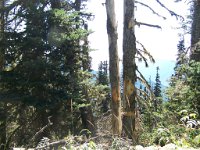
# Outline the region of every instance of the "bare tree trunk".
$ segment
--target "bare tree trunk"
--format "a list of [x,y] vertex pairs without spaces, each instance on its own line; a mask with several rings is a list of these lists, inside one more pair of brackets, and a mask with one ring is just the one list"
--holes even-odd
[[[7,135],[7,127],[6,129],[7,123],[7,103],[5,102],[1,102],[0,107],[0,150],[2,150],[6,149]],[[1,44],[4,40],[5,23],[5,19],[3,9],[5,5],[5,1],[3,0],[1,0],[0,3],[0,10],[1,8],[0,17],[0,38]],[[1,75],[2,70],[3,72],[4,66],[4,55],[5,51],[3,45],[1,45],[0,50],[0,77]]]
[[133,0],[124,0],[124,22],[123,41],[123,71],[124,95],[124,105],[125,112],[123,118],[123,127],[125,131],[129,138],[132,138],[134,144],[136,143],[136,139],[135,124],[136,123],[135,118],[135,113],[136,99],[135,101],[136,93],[135,87],[136,77],[136,66],[135,62],[136,46],[136,41],[134,29],[134,13],[135,1]]
[[121,134],[122,127],[121,112],[121,101],[120,90],[119,71],[119,61],[118,54],[117,41],[118,37],[117,30],[117,26],[115,12],[115,5],[114,0],[106,0],[107,21],[107,31],[109,43],[109,61],[110,67],[109,65],[110,77],[111,88],[112,100],[112,106],[111,104],[112,110],[112,124],[113,134],[116,135],[120,136]]
[[191,59],[196,61],[200,61],[200,1],[198,0],[199,1],[194,1],[194,5],[193,8],[194,6],[193,19],[192,28],[191,43],[192,50],[191,53]]

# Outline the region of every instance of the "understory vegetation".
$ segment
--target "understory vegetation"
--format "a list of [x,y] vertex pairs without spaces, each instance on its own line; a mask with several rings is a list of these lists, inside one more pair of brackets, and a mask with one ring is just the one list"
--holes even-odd
[[[194,0],[187,4],[191,14],[184,19],[168,8],[159,0],[154,0],[158,5],[180,21],[184,33],[180,33],[180,40],[177,44],[177,57],[175,67],[167,88],[163,89],[160,79],[160,72],[159,65],[153,73],[157,76],[152,83],[146,80],[137,63],[143,62],[148,68],[148,63],[156,61],[143,44],[136,40],[135,31],[135,25],[161,28],[160,26],[137,22],[134,15],[136,5],[148,8],[153,14],[165,19],[146,3],[132,0],[124,0],[124,13],[123,54],[123,61],[122,74],[119,73],[119,60],[117,48],[117,24],[114,11],[114,0],[106,0],[106,4],[107,20],[107,27],[109,42],[108,50],[110,54],[109,61],[101,59],[98,71],[92,69],[92,59],[90,55],[91,50],[88,38],[92,32],[88,27],[88,22],[93,20],[95,16],[86,10],[89,0],[0,0],[0,7],[0,150],[7,150],[11,148],[18,147],[41,149],[82,149],[86,150],[93,149],[137,149],[138,145],[145,147],[153,146],[159,148],[172,145],[176,148],[191,148],[198,149],[200,145],[200,27],[200,1]],[[191,35],[191,45],[186,48],[184,38],[186,33]],[[182,0],[175,0],[176,4]]]

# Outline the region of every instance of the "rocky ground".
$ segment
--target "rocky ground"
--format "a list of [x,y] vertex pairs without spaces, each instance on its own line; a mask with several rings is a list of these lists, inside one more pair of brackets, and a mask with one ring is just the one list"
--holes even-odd
[[[194,148],[184,147],[180,147],[172,143],[170,143],[162,147],[157,145],[154,145],[146,147],[140,146],[142,145],[133,146],[131,140],[123,138],[115,138],[111,135],[107,134],[108,135],[99,135],[95,137],[91,138],[88,139],[83,136],[70,136],[65,139],[58,141],[47,141],[39,144],[41,145],[36,148],[28,149],[29,150],[200,150],[200,148]],[[14,148],[11,150],[25,150],[25,148]]]
[[[131,140],[126,138],[118,138],[114,137],[108,133],[109,134],[104,134],[98,135],[95,137],[90,138],[86,138],[85,136],[70,136],[63,140],[59,142],[58,140],[56,144],[60,143],[58,149],[58,145],[51,145],[50,141],[48,146],[50,149],[54,147],[54,149],[65,150],[200,150],[200,148],[194,148],[184,147],[180,147],[172,143],[170,143],[162,147],[157,145],[154,145],[146,147],[140,146],[142,145],[133,146]],[[38,150],[42,150],[45,148],[39,148],[39,147],[35,149]]]

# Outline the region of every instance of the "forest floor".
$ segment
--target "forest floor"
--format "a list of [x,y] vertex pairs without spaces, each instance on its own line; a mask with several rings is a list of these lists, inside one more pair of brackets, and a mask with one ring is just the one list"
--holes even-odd
[[200,148],[182,147],[176,145],[172,143],[169,143],[162,147],[158,145],[153,145],[146,147],[139,145],[133,146],[132,141],[133,140],[124,137],[118,138],[120,137],[114,137],[111,132],[112,131],[111,126],[111,115],[107,115],[102,117],[97,121],[97,131],[96,136],[87,138],[85,135],[76,136],[70,135],[65,138],[65,139],[57,141],[54,141],[48,140],[46,144],[45,142],[37,148],[34,149],[37,150],[43,150],[47,148],[48,150],[48,148],[56,150],[200,150]]
[[158,145],[153,145],[146,147],[144,147],[140,145],[133,146],[131,140],[126,138],[116,138],[109,134],[104,134],[99,135],[95,136],[97,137],[92,137],[88,139],[83,136],[71,136],[67,137],[64,141],[66,142],[59,142],[63,144],[62,147],[59,143],[60,147],[59,145],[60,148],[55,148],[53,145],[49,147],[53,148],[53,146],[55,150],[98,150],[200,150],[200,148],[181,147],[178,146],[172,143],[166,144],[166,145],[162,147]]

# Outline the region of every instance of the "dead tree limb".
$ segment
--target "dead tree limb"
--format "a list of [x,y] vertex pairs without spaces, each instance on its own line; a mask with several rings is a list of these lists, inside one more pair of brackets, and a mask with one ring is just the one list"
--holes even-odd
[[175,16],[178,21],[179,17],[181,20],[184,20],[184,18],[173,11],[168,8],[162,3],[161,4],[160,0],[156,0],[157,3],[162,7],[169,12],[171,16]]
[[151,27],[162,29],[161,26],[157,25],[150,24],[141,22],[135,21],[136,22],[134,23],[140,27],[142,25],[146,26]]
[[165,21],[166,17],[162,16],[153,9],[153,8],[146,4],[138,1],[135,1],[135,3],[139,4],[147,8],[151,11],[153,11],[151,12],[159,17],[163,18]]
[[63,146],[66,145],[67,141],[63,139],[63,140],[56,141],[43,146],[41,146],[35,149],[36,150],[43,150],[48,147],[50,150],[52,150],[54,147],[54,149],[58,149],[59,146]]
[[43,132],[44,132],[45,129],[52,125],[53,125],[53,124],[50,119],[52,116],[49,116],[48,119],[48,124],[43,127],[37,132],[36,133],[31,140],[32,141],[34,141],[35,138]]

